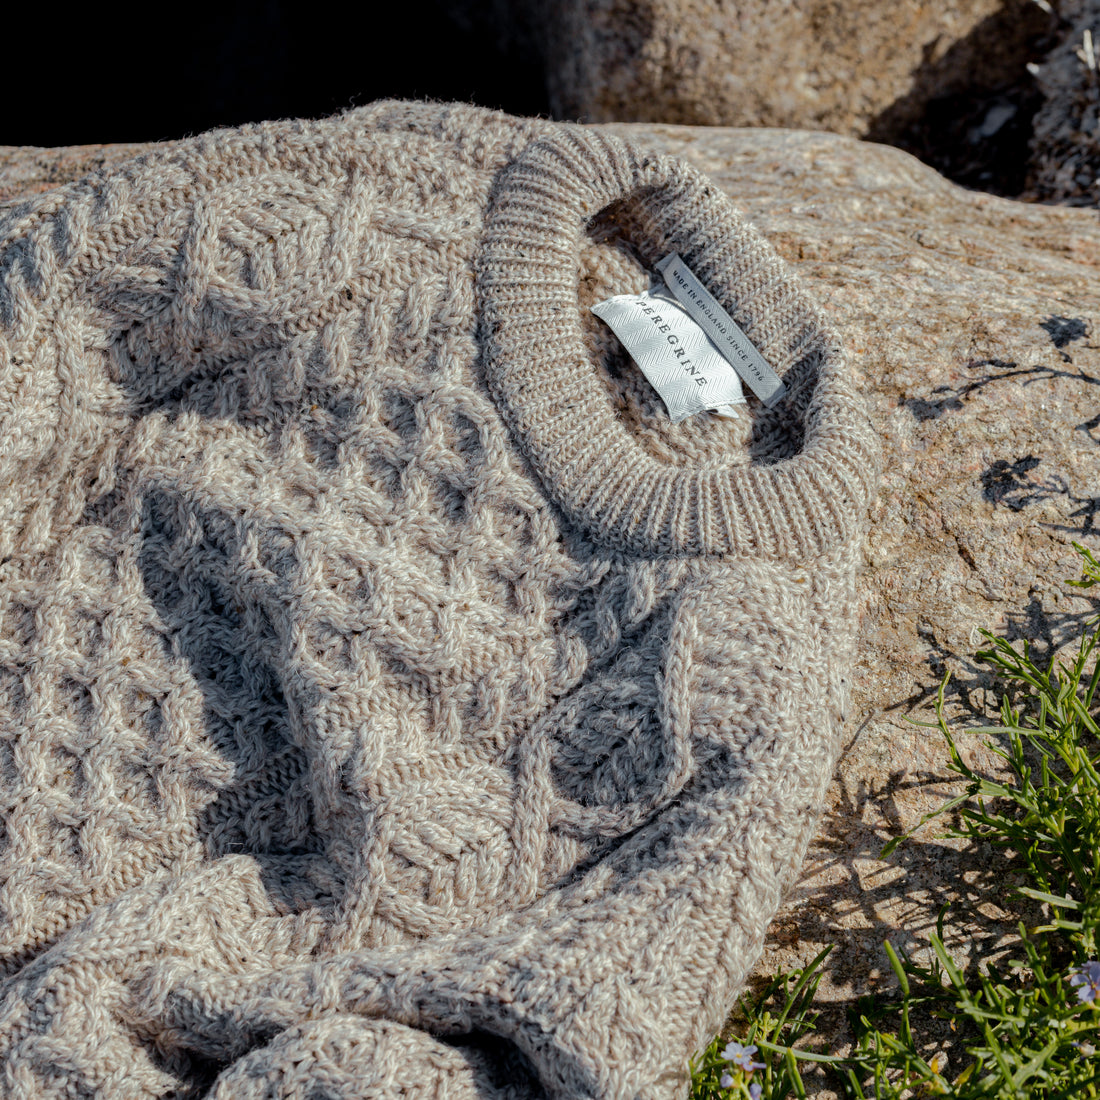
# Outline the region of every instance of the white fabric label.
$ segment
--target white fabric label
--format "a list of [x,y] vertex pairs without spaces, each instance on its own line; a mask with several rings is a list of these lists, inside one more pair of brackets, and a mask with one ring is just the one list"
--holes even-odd
[[739,377],[697,324],[671,294],[662,287],[635,295],[614,296],[591,307],[593,313],[608,324],[665,403],[672,421],[679,422],[694,414],[709,410],[728,417],[738,417],[734,405],[746,403]]
[[675,252],[663,259],[656,265],[673,295],[693,319],[698,323],[732,366],[766,406],[771,406],[781,399],[785,391],[784,384],[749,338]]

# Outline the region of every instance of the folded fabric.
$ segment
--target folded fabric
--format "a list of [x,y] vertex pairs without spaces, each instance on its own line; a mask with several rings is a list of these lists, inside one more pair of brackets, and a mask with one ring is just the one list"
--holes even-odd
[[[277,122],[205,134],[8,209],[0,223],[0,1089],[4,1097],[672,1097],[686,1092],[688,1057],[719,1028],[761,949],[767,924],[800,866],[835,761],[853,639],[855,578],[878,449],[836,338],[789,271],[714,186],[686,165],[593,130],[450,105],[384,102],[318,122]],[[704,413],[677,424],[589,306],[610,295],[643,291],[658,260],[676,251],[785,380],[785,398],[732,420]]]

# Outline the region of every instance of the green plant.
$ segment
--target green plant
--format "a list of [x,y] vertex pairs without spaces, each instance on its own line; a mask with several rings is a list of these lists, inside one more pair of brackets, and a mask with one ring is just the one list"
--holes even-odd
[[[946,833],[1005,850],[1007,868],[1028,884],[1014,887],[1015,894],[1043,907],[1046,916],[1033,928],[1019,922],[1015,958],[1000,966],[979,961],[963,973],[944,947],[942,911],[931,941],[933,960],[927,967],[885,945],[900,991],[895,1000],[865,1000],[853,1015],[856,1038],[847,1072],[851,1095],[893,1099],[914,1090],[960,1098],[1047,1098],[1100,1095],[1100,1060],[1093,1059],[1099,1022],[1100,962],[1095,961],[1100,914],[1100,732],[1095,716],[1100,670],[1096,660],[1099,635],[1096,618],[1087,621],[1072,658],[1037,666],[1027,641],[1018,649],[1004,639],[983,631],[989,646],[976,655],[996,670],[1004,686],[999,724],[967,731],[987,735],[986,747],[1004,762],[1004,778],[982,776],[970,766],[944,716],[944,680],[937,695],[935,724],[946,741],[950,770],[965,780],[965,792],[920,822],[955,809],[958,823]],[[924,1058],[911,1019],[916,1009],[949,1021],[956,1038],[952,1059],[963,1064],[950,1079],[936,1058]],[[1083,578],[1070,583],[1086,589],[1100,582],[1100,565],[1089,551],[1077,545],[1083,564]],[[904,836],[884,847],[886,858]]]
[[[927,966],[887,942],[883,946],[899,985],[895,995],[862,997],[851,1014],[855,1042],[845,1059],[796,1050],[792,1045],[811,1031],[816,1015],[810,1008],[825,951],[790,986],[793,976],[778,977],[748,1014],[747,1042],[756,1044],[770,1063],[748,1075],[728,1075],[728,1087],[722,1088],[720,1039],[701,1056],[693,1076],[693,1100],[756,1095],[766,1098],[806,1094],[796,1063],[810,1058],[843,1071],[849,1097],[882,1100],[943,1094],[961,1100],[1051,1100],[1100,1096],[1100,965],[1097,955],[1100,920],[1100,727],[1097,723],[1100,631],[1095,617],[1086,622],[1071,659],[1053,659],[1040,668],[1026,641],[1018,649],[1005,639],[983,631],[988,647],[976,655],[996,671],[1003,686],[998,724],[966,731],[986,735],[986,746],[1004,764],[996,778],[980,774],[970,765],[945,717],[946,676],[936,696],[935,723],[918,723],[940,731],[948,749],[948,770],[966,782],[963,793],[921,820],[917,827],[953,810],[956,823],[945,834],[1000,848],[1022,905],[1044,914],[1035,925],[1019,921],[1013,959],[997,964],[987,958],[960,969],[944,946],[945,908],[939,914]],[[930,1053],[927,1024],[946,1020],[951,1036],[951,1073],[943,1052]],[[1082,559],[1082,577],[1068,583],[1086,589],[1100,584],[1100,564],[1089,550],[1074,544]],[[886,844],[881,856],[886,859],[913,831]]]
[[811,1007],[822,975],[822,965],[831,948],[825,948],[803,968],[774,977],[755,999],[741,997],[734,1016],[744,1025],[740,1032],[742,1039],[730,1041],[721,1036],[716,1037],[692,1064],[692,1100],[726,1100],[733,1097],[747,1097],[751,1100],[782,1100],[789,1096],[805,1097],[806,1093],[796,1059],[830,1061],[828,1057],[793,1049],[793,1044],[813,1031],[818,1015]]

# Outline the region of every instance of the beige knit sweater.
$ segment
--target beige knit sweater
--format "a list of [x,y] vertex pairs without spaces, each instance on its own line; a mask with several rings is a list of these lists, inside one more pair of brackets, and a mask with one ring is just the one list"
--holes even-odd
[[[580,127],[515,119],[465,106],[382,103],[321,122],[282,122],[211,133],[29,201],[0,220],[0,1097],[53,1097],[673,1097],[685,1093],[687,1058],[720,1027],[804,854],[835,760],[853,630],[854,577],[878,451],[834,336],[790,274],[717,189],[686,166]],[[672,425],[659,399],[588,306],[607,295],[644,290],[654,263],[676,250],[738,320],[789,387],[784,401],[735,422],[706,414]]]

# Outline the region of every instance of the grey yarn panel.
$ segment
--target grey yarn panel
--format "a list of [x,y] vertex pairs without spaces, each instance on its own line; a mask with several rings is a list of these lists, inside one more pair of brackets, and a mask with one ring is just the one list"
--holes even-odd
[[[836,344],[768,248],[699,176],[586,131],[458,106],[383,103],[320,122],[287,122],[215,132],[34,200],[0,221],[0,854],[0,1096],[671,1097],[685,1090],[687,1057],[720,1023],[760,951],[767,923],[796,872],[833,766],[851,641],[855,567],[875,465],[875,445]],[[787,398],[735,421],[696,417],[674,425],[632,364],[588,313],[592,301],[644,288],[670,203],[699,276],[763,289],[737,305],[786,374]]]

